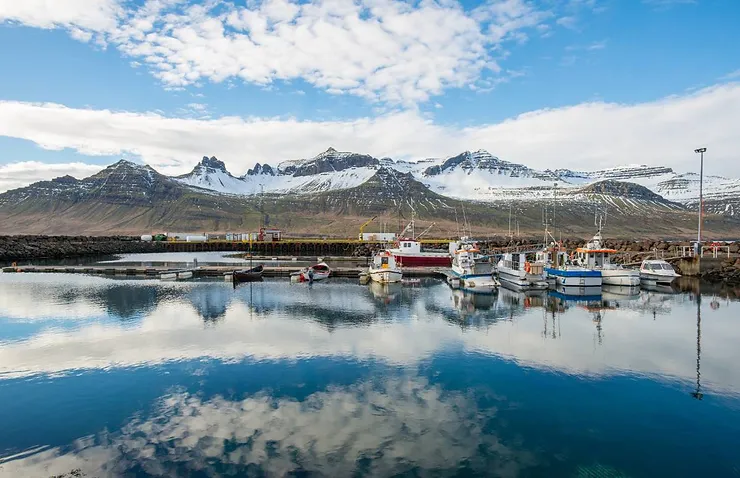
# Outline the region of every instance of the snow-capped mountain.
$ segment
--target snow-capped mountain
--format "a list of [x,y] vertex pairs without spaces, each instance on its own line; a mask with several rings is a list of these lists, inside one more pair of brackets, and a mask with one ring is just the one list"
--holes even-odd
[[204,157],[191,173],[174,178],[180,182],[189,186],[210,190],[219,193],[241,195],[254,195],[262,192],[280,194],[304,194],[357,187],[372,177],[380,166],[380,161],[370,156],[338,152],[332,148],[312,158],[292,161],[284,161],[274,168],[268,164],[257,164],[243,176],[237,178],[227,170],[223,162],[213,157]]
[[[354,188],[371,179],[380,168],[389,168],[404,174],[408,174],[434,192],[451,198],[486,202],[542,200],[559,196],[564,199],[580,197],[584,187],[605,181],[639,184],[666,200],[692,208],[697,208],[699,193],[698,175],[691,173],[680,174],[667,167],[640,165],[631,165],[593,171],[575,171],[567,169],[539,170],[524,165],[503,160],[484,150],[463,153],[447,158],[431,158],[418,161],[395,161],[390,158],[377,159],[372,156],[350,152],[340,152],[330,148],[316,157],[281,162],[274,167],[268,164],[257,164],[242,177],[235,177],[227,171],[224,163],[214,158],[205,157],[190,174],[175,178],[184,184],[225,194],[252,195],[260,192],[298,195]],[[732,215],[740,211],[740,180],[709,175],[704,180],[705,209],[709,212]]]

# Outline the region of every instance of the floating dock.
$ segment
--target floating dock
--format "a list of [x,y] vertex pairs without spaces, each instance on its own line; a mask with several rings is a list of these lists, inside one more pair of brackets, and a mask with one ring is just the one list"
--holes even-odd
[[[2,269],[4,273],[58,273],[112,276],[143,276],[156,278],[165,273],[182,272],[182,268],[155,267],[107,266],[17,266],[15,267],[6,267]],[[194,277],[221,277],[244,267],[237,267],[231,266],[200,266],[191,270]],[[291,273],[302,270],[304,266],[266,266],[263,271],[263,277],[289,277]],[[436,268],[417,267],[403,269],[404,276],[411,277],[442,277],[440,270]],[[339,277],[358,278],[361,272],[366,272],[366,267],[338,267],[332,269],[331,277]]]

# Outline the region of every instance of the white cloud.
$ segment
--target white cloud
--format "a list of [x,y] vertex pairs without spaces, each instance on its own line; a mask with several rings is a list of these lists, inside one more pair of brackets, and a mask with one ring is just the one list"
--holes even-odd
[[410,105],[425,101],[447,88],[462,87],[474,82],[487,70],[500,70],[490,52],[506,41],[523,42],[527,37],[523,30],[534,27],[549,18],[550,13],[537,10],[528,0],[494,0],[468,12],[456,1],[428,0],[414,4],[396,0],[316,0],[308,3],[283,0],[266,0],[242,6],[226,2],[191,3],[179,0],[148,0],[136,9],[122,10],[114,0],[73,0],[54,2],[52,8],[43,8],[47,1],[18,2],[14,0],[0,0],[0,20],[13,20],[30,26],[48,28],[66,28],[74,38],[87,42],[96,34],[99,41],[114,45],[135,64],[142,63],[169,89],[235,79],[258,85],[301,79],[317,88],[333,94],[351,94],[371,100]]
[[[436,124],[415,111],[395,112],[377,117],[338,121],[302,121],[287,119],[223,117],[216,119],[169,118],[158,114],[68,108],[58,104],[0,101],[0,135],[32,141],[46,149],[56,150],[70,148],[86,155],[138,155],[147,163],[166,174],[188,172],[203,154],[215,155],[225,161],[234,173],[242,174],[257,162],[275,164],[283,160],[310,157],[331,145],[338,149],[369,153],[377,157],[411,158],[442,157],[473,149],[486,149],[504,159],[542,169],[560,167],[586,169],[636,163],[671,166],[682,172],[696,169],[693,151],[699,144],[709,147],[707,173],[740,176],[740,137],[736,133],[735,123],[740,114],[740,83],[730,83],[709,88],[684,96],[672,96],[657,101],[633,105],[593,102],[566,107],[529,112],[496,124],[463,127]],[[32,163],[30,169],[39,169]]]
[[738,69],[725,75],[718,79],[723,80],[731,80],[740,79],[740,69]]
[[72,163],[46,163],[35,161],[25,161],[0,165],[0,190],[7,190],[22,187],[34,182],[52,179],[61,176],[69,175],[79,179],[90,176],[103,168],[97,166],[78,162]]
[[62,27],[69,28],[75,38],[87,42],[91,37],[91,31],[110,31],[116,28],[118,18],[122,11],[118,0],[52,0],[0,0],[0,22],[7,21],[18,22],[28,26],[43,28],[55,28]]
[[559,25],[569,29],[575,29],[577,24],[577,20],[576,17],[572,16],[566,16],[557,19],[556,22]]

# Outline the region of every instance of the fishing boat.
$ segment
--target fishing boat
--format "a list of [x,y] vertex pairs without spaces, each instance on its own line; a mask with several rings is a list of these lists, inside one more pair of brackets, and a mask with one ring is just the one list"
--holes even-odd
[[580,266],[593,271],[600,271],[603,285],[628,286],[638,286],[640,283],[640,272],[635,270],[625,268],[621,265],[611,263],[611,255],[618,252],[617,250],[604,247],[601,232],[601,221],[596,235],[583,247],[577,248],[573,262],[576,266]]
[[652,259],[654,260],[644,260],[641,265],[639,273],[641,279],[664,285],[670,285],[676,278],[680,277],[680,274],[676,273],[672,265],[664,260]]
[[380,283],[391,283],[400,282],[402,278],[402,273],[401,269],[397,264],[392,252],[388,250],[383,250],[374,255],[372,264],[367,271],[372,281]]
[[[449,267],[451,263],[451,258],[449,252],[442,250],[424,250],[419,239],[429,231],[434,224],[431,225],[420,234],[415,236],[414,212],[412,208],[412,218],[410,222],[399,235],[399,240],[395,243],[396,247],[389,249],[396,261],[399,267]],[[412,236],[405,236],[406,232],[410,232]]]
[[259,265],[250,269],[242,270],[237,270],[233,271],[232,275],[232,279],[235,284],[237,283],[258,281],[262,280],[262,274],[264,269],[264,265]]
[[528,261],[526,252],[513,252],[503,254],[497,265],[498,278],[504,286],[511,286],[519,290],[541,290],[548,288],[547,278],[545,272],[545,263],[541,261]]
[[291,281],[300,282],[309,282],[323,280],[329,277],[331,273],[331,270],[327,264],[323,262],[314,265],[293,273],[291,275]]
[[552,244],[551,246],[542,250],[537,253],[537,261],[542,262],[546,264],[544,270],[547,275],[548,279],[553,279],[556,285],[567,287],[601,287],[602,283],[601,271],[587,269],[573,264],[566,251],[562,249],[559,244]]
[[497,289],[500,284],[493,276],[493,266],[490,257],[480,253],[480,250],[476,244],[466,238],[464,238],[454,243],[450,243],[449,247],[451,257],[451,271],[453,276],[459,280],[459,286],[463,289],[474,289],[478,290],[493,289]]
[[442,250],[436,251],[431,251],[423,250],[421,243],[417,240],[410,238],[401,238],[398,242],[396,247],[389,250],[399,265],[405,267],[449,267],[451,263],[451,258],[448,252]]

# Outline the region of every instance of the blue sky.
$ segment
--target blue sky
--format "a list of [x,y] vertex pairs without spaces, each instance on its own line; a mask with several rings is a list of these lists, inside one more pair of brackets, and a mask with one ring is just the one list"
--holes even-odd
[[286,0],[189,2],[185,0],[60,0],[48,6],[43,0],[0,0],[0,146],[0,190],[68,172],[79,177],[122,156],[144,162],[167,173],[186,172],[205,154],[219,156],[239,175],[255,163],[310,157],[329,147],[400,158],[444,157],[466,149],[487,149],[503,159],[543,168],[567,155],[564,166],[583,170],[632,163],[665,164],[682,170],[692,165],[691,145],[707,142],[715,157],[732,161],[740,144],[729,123],[740,114],[739,2],[671,0],[517,0],[416,2],[326,0],[292,3]]

